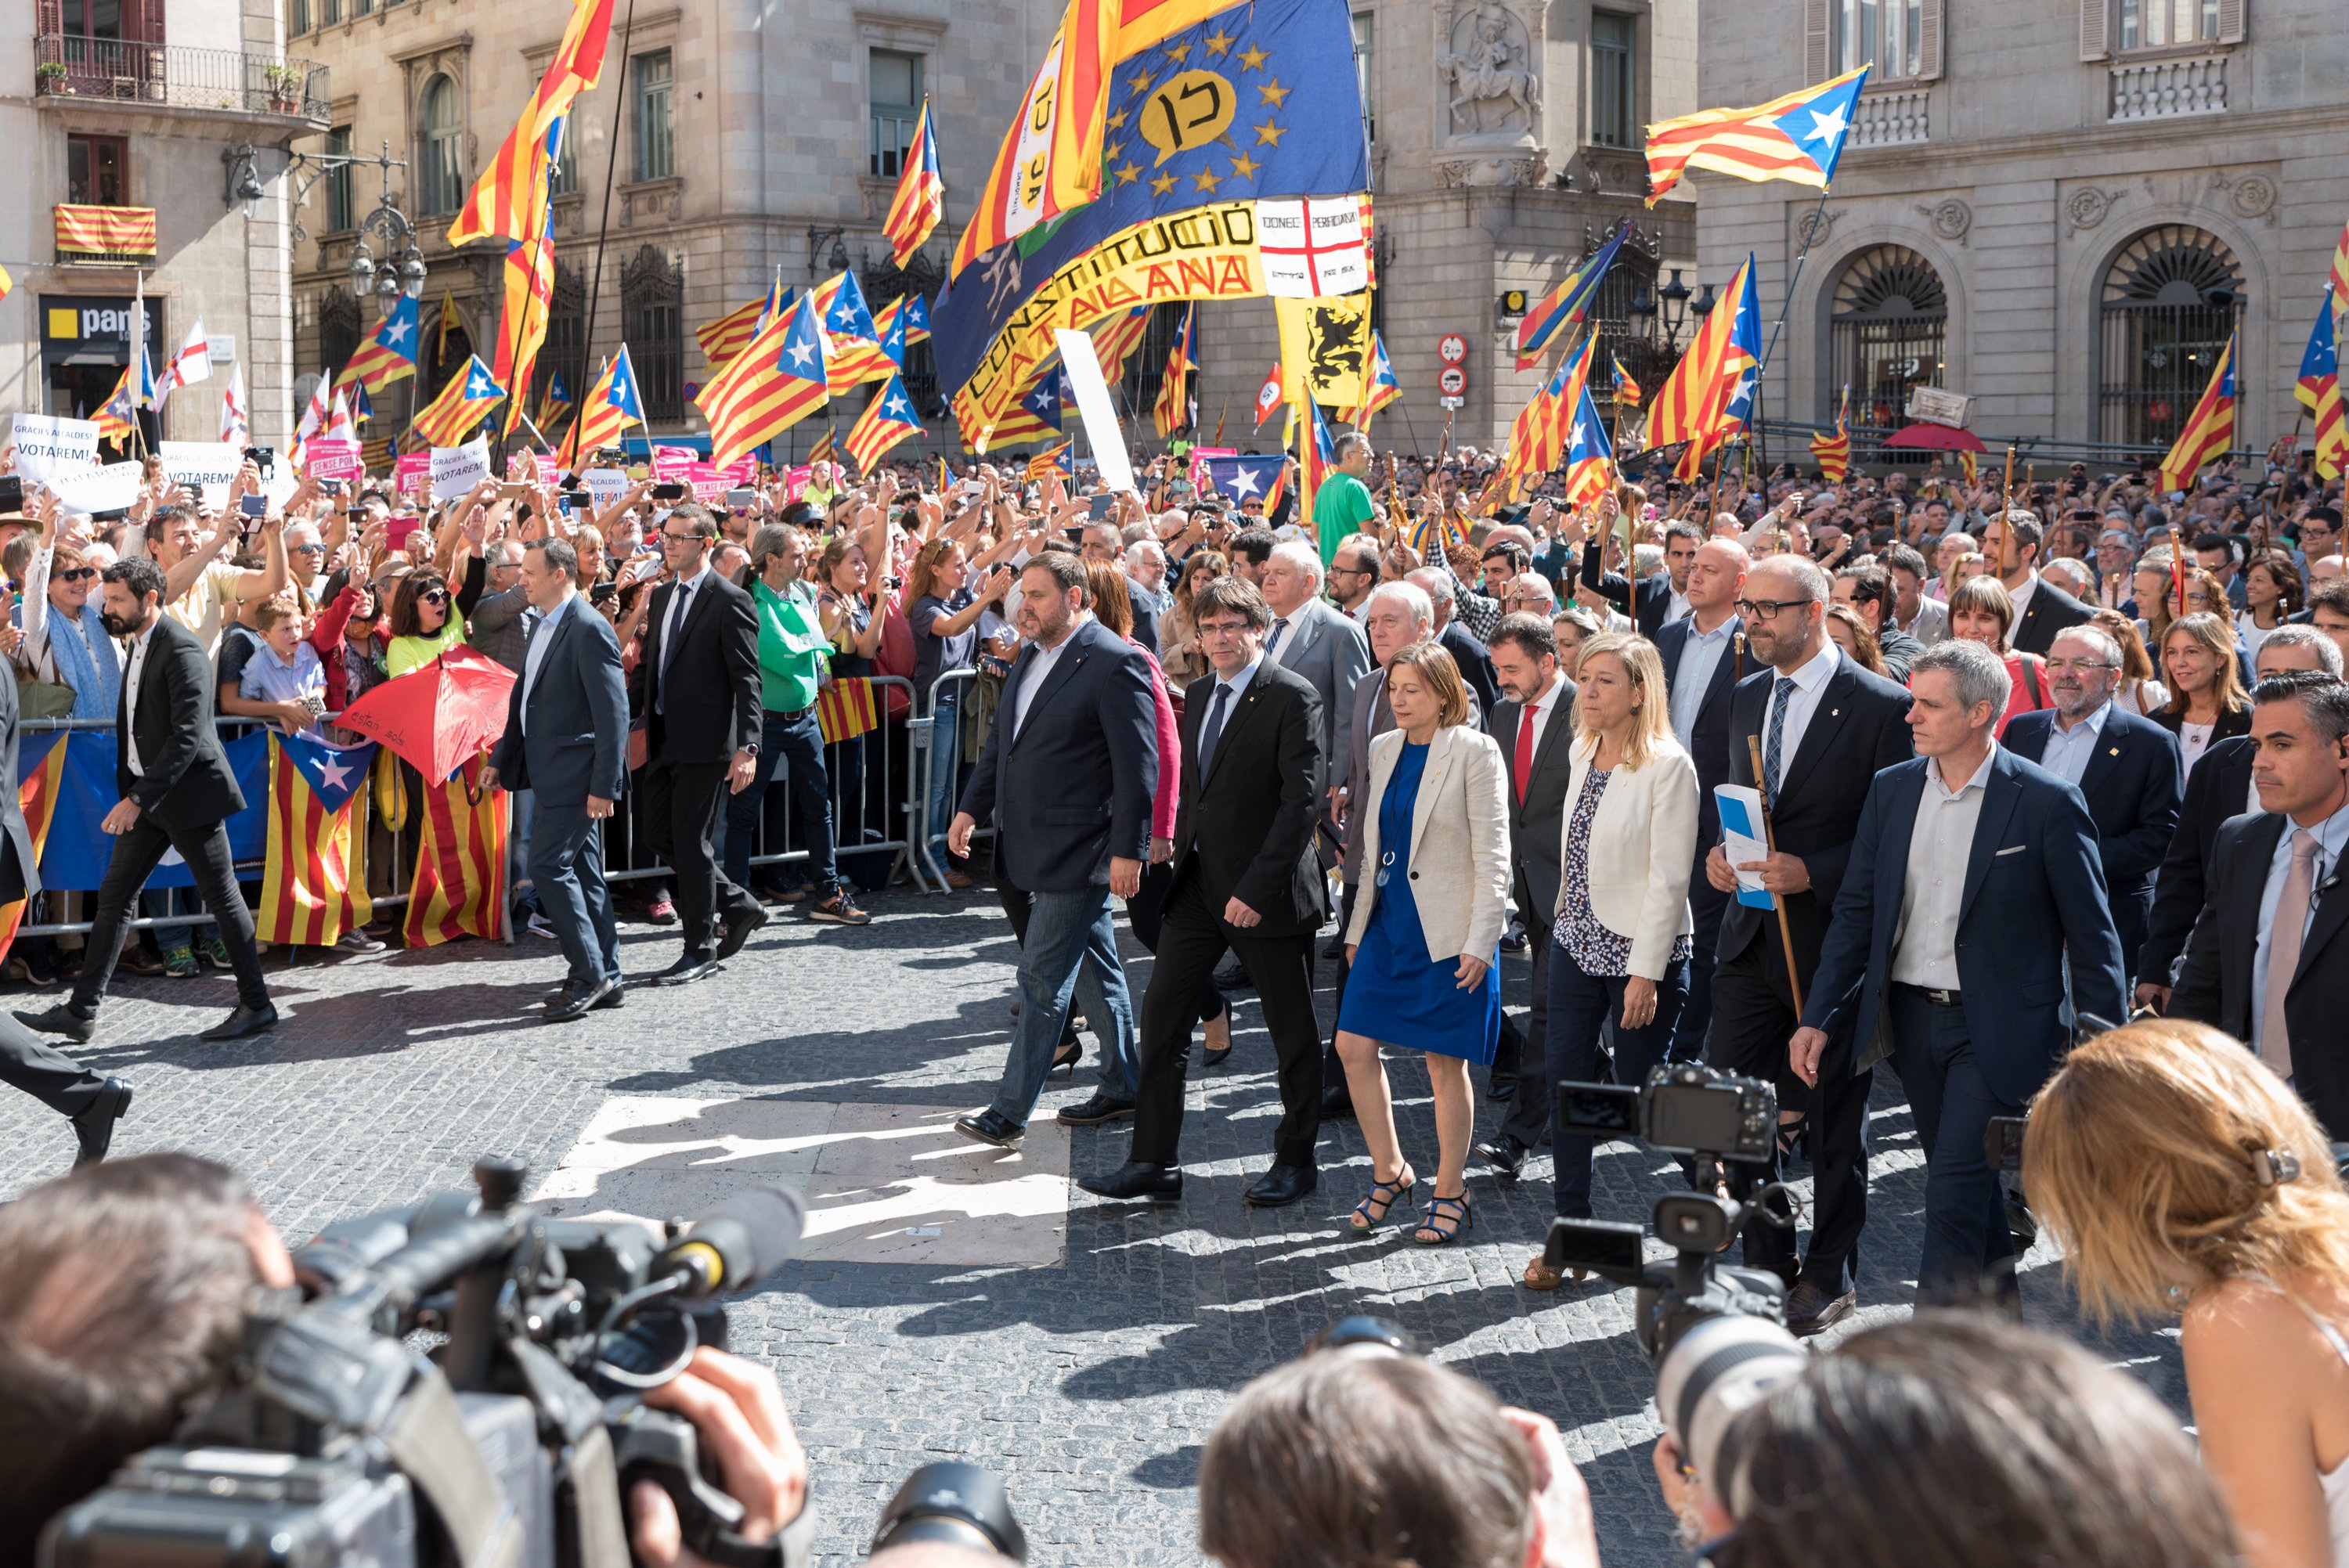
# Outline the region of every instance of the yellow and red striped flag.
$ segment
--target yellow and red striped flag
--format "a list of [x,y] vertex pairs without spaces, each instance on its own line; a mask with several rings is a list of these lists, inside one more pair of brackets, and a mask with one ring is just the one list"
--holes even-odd
[[1851,446],[1848,426],[1850,391],[1847,384],[1844,387],[1836,425],[1833,432],[1812,437],[1809,442],[1810,449],[1819,464],[1821,472],[1829,483],[1841,483],[1848,472]]
[[729,365],[775,315],[779,315],[778,300],[788,301],[791,292],[783,289],[778,279],[769,293],[721,317],[695,328],[695,337],[713,375]]
[[885,346],[902,325],[902,342],[908,346],[926,340],[931,335],[928,303],[920,294],[900,296],[873,314],[876,335]]
[[595,87],[603,70],[612,20],[613,0],[576,0],[559,46],[516,123],[476,181],[448,232],[449,243],[458,245],[490,235],[523,239],[540,222],[553,150],[549,136],[579,92]]
[[853,271],[843,271],[818,287],[810,297],[818,311],[824,340],[828,391],[836,397],[866,381],[881,380],[899,368],[882,345],[873,315]]
[[14,280],[5,266],[0,266],[0,302],[4,302],[14,288]]
[[1194,301],[1184,304],[1183,315],[1162,374],[1159,394],[1153,407],[1154,425],[1162,439],[1195,422],[1195,414],[1189,394],[1190,374],[1195,367],[1194,354],[1196,306]]
[[1145,303],[1108,316],[1092,327],[1096,354],[1105,382],[1114,387],[1123,377],[1126,362],[1145,336],[1154,305]]
[[[541,216],[526,234],[510,241],[502,270],[503,299],[492,363],[492,374],[501,385],[517,389],[507,408],[501,433],[510,435],[520,426],[537,357],[547,335],[555,268],[550,198],[542,202]],[[561,135],[561,121],[551,135]]]
[[2345,224],[2330,263],[2328,284],[2334,303],[2349,302],[2349,224]]
[[1619,356],[1610,356],[1612,369],[1612,394],[1614,401],[1622,406],[1635,408],[1639,407],[1643,396],[1642,389],[1622,365]]
[[2235,335],[2231,335],[2201,396],[2173,446],[2159,464],[2159,481],[2163,490],[2189,490],[2199,468],[2220,458],[2232,444],[2235,424]]
[[925,435],[911,397],[900,376],[893,375],[855,421],[846,441],[847,449],[861,473],[872,474],[883,455],[907,438]]
[[2334,314],[2335,294],[2328,287],[2304,353],[2295,388],[2295,397],[2311,410],[2314,427],[2314,460],[2317,475],[2326,480],[2338,477],[2349,454],[2349,428],[2344,428],[2344,411],[2341,394]]
[[1865,67],[1752,108],[1706,110],[1646,127],[1645,145],[1651,188],[1646,203],[1652,206],[1678,183],[1686,169],[1692,166],[1750,181],[1782,180],[1819,190],[1831,181],[1870,67]]
[[824,335],[817,325],[818,311],[811,299],[801,299],[759,333],[739,356],[703,389],[696,403],[711,423],[712,461],[721,467],[739,459],[827,402]]
[[631,424],[642,427],[645,422],[639,391],[626,344],[623,343],[594,384],[564,444],[560,460],[565,469],[575,470],[584,459],[599,448],[615,445]]
[[1658,390],[1651,406],[1645,440],[1650,451],[1683,442],[1708,451],[1726,436],[1729,406],[1744,370],[1736,341],[1741,303],[1751,287],[1753,263],[1751,255],[1730,282],[1720,304],[1707,315],[1688,349]]
[[341,748],[303,735],[284,736],[271,732],[266,864],[262,895],[254,909],[256,937],[266,942],[315,946],[333,945],[345,933],[374,918],[363,862],[365,833],[355,830],[351,800],[364,789],[376,748],[373,742]]
[[98,429],[99,438],[120,447],[129,440],[134,428],[133,379],[138,368],[135,363],[126,366],[109,397],[91,416]]
[[440,944],[467,934],[493,940],[501,934],[505,889],[506,843],[504,791],[479,789],[483,758],[476,755],[445,783],[425,785],[421,791],[421,830],[415,874],[404,926],[404,943],[409,949]]
[[1030,457],[1023,472],[1023,480],[1030,481],[1040,481],[1056,471],[1066,477],[1073,477],[1073,438]]
[[[20,803],[37,865],[56,811],[67,751],[68,734],[54,731],[47,736],[27,736],[18,769],[25,774],[18,789]],[[4,959],[21,923],[28,901],[21,898],[0,907],[0,959]],[[45,742],[49,748],[36,764],[33,759]]]
[[1364,375],[1366,402],[1348,413],[1347,421],[1367,434],[1371,418],[1378,410],[1400,397],[1400,387],[1384,346],[1381,335],[1373,330],[1370,365]]
[[861,736],[874,728],[878,721],[871,680],[862,677],[835,679],[819,691],[817,705],[820,731],[825,744],[837,744]]
[[471,356],[463,373],[451,378],[431,403],[417,414],[411,423],[414,432],[431,447],[454,448],[478,423],[486,418],[506,394],[488,366],[476,355]]
[[891,242],[893,260],[902,269],[939,223],[944,214],[944,189],[931,122],[929,103],[926,97],[916,119],[911,145],[903,150],[899,181],[882,229]]
[[836,428],[828,424],[824,431],[811,449],[808,458],[808,464],[812,467],[817,463],[836,463],[838,459]]

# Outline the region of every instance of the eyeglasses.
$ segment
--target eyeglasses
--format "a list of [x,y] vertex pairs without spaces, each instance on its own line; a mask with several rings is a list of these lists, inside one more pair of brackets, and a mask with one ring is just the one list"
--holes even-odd
[[1255,629],[1245,620],[1219,620],[1213,623],[1198,623],[1197,630],[1202,640],[1235,638],[1245,634]]
[[326,547],[321,543],[316,544],[295,544],[288,547],[290,552],[307,555],[326,553]]
[[685,544],[689,544],[702,541],[703,537],[696,532],[681,535],[664,530],[661,536],[665,541]]
[[1785,610],[1800,608],[1818,602],[1806,599],[1785,601],[1740,599],[1733,607],[1741,615],[1750,619],[1773,619]]
[[2120,667],[2117,664],[2098,660],[2050,658],[2045,660],[2045,667],[2052,672],[2075,671],[2084,673],[2101,669],[2109,670]]
[[448,602],[448,594],[442,590],[429,590],[419,596],[421,603],[438,605],[445,605]]

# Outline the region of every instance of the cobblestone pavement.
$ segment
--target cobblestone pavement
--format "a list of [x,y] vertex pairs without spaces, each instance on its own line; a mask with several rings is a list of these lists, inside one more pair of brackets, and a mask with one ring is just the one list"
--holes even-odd
[[[1394,1229],[1356,1240],[1343,1217],[1368,1181],[1368,1159],[1350,1121],[1323,1131],[1321,1191],[1303,1206],[1264,1213],[1243,1206],[1239,1192],[1266,1161],[1278,1103],[1259,1013],[1243,997],[1234,1057],[1191,1085],[1185,1203],[1143,1212],[1071,1193],[1063,1264],[1018,1268],[827,1262],[797,1264],[734,1312],[737,1346],[776,1368],[813,1463],[825,1563],[854,1562],[883,1501],[913,1467],[936,1457],[968,1458],[1007,1474],[1038,1565],[1195,1563],[1195,1466],[1229,1391],[1287,1357],[1329,1319],[1366,1309],[1400,1318],[1442,1359],[1559,1422],[1591,1488],[1609,1568],[1682,1562],[1649,1474],[1651,1375],[1629,1331],[1627,1292],[1575,1289],[1537,1297],[1514,1284],[1547,1224],[1547,1159],[1531,1161],[1520,1188],[1471,1171],[1476,1225],[1464,1245],[1422,1251]],[[139,1099],[116,1150],[188,1148],[233,1162],[250,1175],[287,1234],[463,1181],[478,1153],[512,1151],[551,1171],[611,1096],[719,1097],[969,1109],[988,1099],[1008,1041],[1013,942],[994,900],[977,890],[952,899],[882,894],[869,929],[815,928],[784,913],[718,978],[682,991],[634,994],[626,1007],[558,1031],[527,1019],[562,970],[552,943],[533,940],[271,971],[285,1025],[261,1041],[216,1047],[192,1038],[234,1002],[226,978],[123,980],[85,1059],[135,1081]],[[1867,1317],[1903,1312],[1919,1243],[1922,1175],[1908,1112],[1883,1073],[1875,1110],[1878,1173],[1862,1285]],[[0,1098],[0,1195],[11,1195],[67,1164],[69,1131],[35,1101]],[[1614,1145],[1599,1160],[1599,1212],[1640,1218],[1671,1169],[1662,1159]],[[2175,1340],[2147,1334],[2097,1344],[2183,1409]],[[1435,1143],[1423,1070],[1392,1060],[1404,1140],[1430,1169]],[[2039,1249],[2023,1282],[2029,1319],[2073,1323],[2050,1259]],[[1128,1137],[1115,1128],[1076,1131],[1068,1160],[1078,1175],[1117,1164]],[[624,961],[647,974],[675,955],[675,934],[624,926]],[[1089,1063],[1047,1088],[1040,1116],[1091,1092]],[[1524,959],[1505,970],[1513,1000],[1526,986]],[[1138,995],[1149,962],[1126,938]]]

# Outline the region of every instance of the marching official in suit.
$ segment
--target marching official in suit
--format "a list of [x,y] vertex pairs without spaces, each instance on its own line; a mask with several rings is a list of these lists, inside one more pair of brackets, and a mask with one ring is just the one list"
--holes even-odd
[[[43,1042],[18,1020],[21,1016],[0,1019],[0,1079],[36,1098],[71,1120],[78,1146],[77,1166],[104,1158],[116,1123],[129,1109],[134,1090],[121,1078],[99,1075]],[[32,898],[41,892],[36,854],[22,809],[19,790],[0,789],[0,905]],[[20,711],[14,680],[0,679],[0,779],[16,779]]]
[[2161,727],[2121,708],[2112,700],[2121,669],[2120,647],[2107,633],[2091,624],[2059,633],[2048,656],[2049,688],[2055,708],[2020,715],[2010,721],[2002,743],[2015,755],[2046,769],[2081,790],[2098,830],[2100,859],[2121,947],[2124,974],[2134,979],[2138,951],[2145,942],[2153,899],[2155,877],[2175,830],[2178,811],[2178,757],[2176,738]]
[[[1824,630],[1830,585],[1825,572],[1807,560],[1781,554],[1754,566],[1738,605],[1752,653],[1771,667],[1739,685],[1733,698],[1729,731],[1729,782],[1759,789],[1772,813],[1776,849],[1752,868],[1785,909],[1785,938],[1775,913],[1727,899],[1716,955],[1707,1061],[1721,1070],[1780,1081],[1782,1111],[1805,1104],[1806,1088],[1788,1072],[1785,1041],[1799,1022],[1787,970],[1787,944],[1806,1000],[1869,781],[1878,770],[1909,758],[1906,690],[1870,674],[1843,655]],[[1776,1270],[1793,1287],[1787,1301],[1788,1325],[1798,1333],[1816,1332],[1856,1306],[1856,1254],[1867,1209],[1867,1104],[1871,1074],[1852,1067],[1853,1042],[1847,1031],[1837,1037],[1800,1124],[1782,1124],[1778,1152],[1769,1164],[1738,1167],[1743,1183],[1784,1179],[1796,1131],[1806,1138],[1815,1182],[1810,1251],[1798,1268],[1793,1230],[1754,1222],[1744,1236],[1745,1262]],[[1735,870],[1718,844],[1707,855],[1705,876],[1724,896],[1735,892]],[[1754,779],[1748,737],[1759,739],[1764,777]]]
[[1961,1305],[1979,1299],[1986,1274],[1999,1270],[1992,1289],[2010,1294],[2014,1247],[1998,1178],[1983,1146],[1991,1117],[2021,1116],[2072,1042],[2076,1017],[2124,1023],[2127,1013],[2117,936],[2106,900],[2095,826],[2077,788],[2018,757],[1992,738],[2011,685],[2003,660],[1981,645],[1960,639],[1924,651],[1913,668],[1909,723],[1920,758],[1878,773],[1865,803],[1801,1025],[1787,1045],[1795,1075],[1816,1084],[1837,1069],[1830,1042],[1840,1037],[1873,1041],[1889,1028],[1894,1066],[1909,1095],[1928,1162],[1920,1300]]
[[18,1013],[19,1020],[36,1029],[85,1042],[94,1037],[96,1016],[127,934],[131,903],[166,852],[176,850],[189,866],[205,909],[213,915],[237,981],[239,1005],[227,1019],[199,1037],[214,1042],[241,1038],[273,1028],[277,1021],[254,944],[253,919],[238,888],[225,822],[245,804],[215,729],[212,661],[195,634],[161,611],[164,574],[150,558],[130,556],[104,570],[102,621],[109,634],[129,641],[118,712],[117,787],[122,798],[100,824],[116,840],[101,886],[82,969],[68,1000],[38,1014]]
[[[2094,611],[2036,570],[2043,554],[2044,526],[2033,513],[2016,507],[1989,520],[1982,531],[1979,551],[1992,562],[2013,606],[2008,634],[2009,648],[2019,653],[2044,656],[2059,633],[2089,621]],[[2013,540],[2011,554],[2006,536],[2011,528]]]
[[2207,903],[2193,930],[2167,1011],[2214,1026],[2246,1042],[2294,1088],[2335,1140],[2349,1138],[2349,879],[2344,876],[2344,851],[2349,851],[2349,686],[2323,674],[2292,674],[2264,679],[2253,693],[2254,781],[2263,811],[2231,820],[2220,830]]
[[593,611],[576,591],[577,555],[569,541],[551,537],[529,543],[520,571],[532,609],[521,676],[512,688],[507,723],[481,781],[482,789],[531,789],[537,804],[527,866],[543,915],[554,928],[568,965],[568,984],[548,1005],[545,1022],[572,1022],[594,1008],[617,1007],[624,1000],[615,920],[603,863],[602,829],[625,789],[627,700],[620,648],[609,621]]
[[710,975],[769,919],[758,898],[726,877],[719,864],[718,840],[723,802],[755,781],[762,727],[756,608],[748,593],[716,573],[709,563],[717,528],[707,510],[689,502],[672,511],[662,524],[662,550],[672,578],[652,593],[633,696],[634,713],[647,726],[647,762],[641,784],[645,845],[671,864],[684,943],[681,955],[650,982],[657,985],[683,985]]
[[1506,1180],[1516,1181],[1522,1161],[1548,1131],[1554,1090],[1546,1070],[1552,919],[1557,902],[1568,784],[1573,773],[1576,686],[1559,668],[1557,644],[1550,625],[1537,614],[1511,614],[1498,624],[1490,649],[1506,700],[1487,722],[1487,731],[1500,747],[1506,774],[1512,892],[1530,944],[1531,989],[1526,1037],[1532,1044],[1531,1068],[1510,1099],[1499,1133],[1475,1151]]
[[1079,1181],[1085,1190],[1113,1198],[1174,1202],[1183,1191],[1177,1156],[1186,1069],[1198,996],[1226,949],[1240,954],[1257,988],[1278,1060],[1283,1114],[1274,1137],[1274,1165],[1244,1195],[1251,1206],[1278,1206],[1301,1200],[1315,1188],[1321,1090],[1321,1044],[1312,993],[1312,941],[1327,915],[1326,882],[1314,847],[1315,823],[1324,802],[1324,726],[1319,696],[1308,681],[1264,657],[1262,642],[1273,618],[1255,588],[1234,577],[1206,583],[1194,598],[1194,620],[1213,673],[1186,692],[1179,758],[1181,789],[1156,962],[1142,1008],[1140,1082],[1129,1161],[1109,1176]]
[[1619,512],[1615,497],[1610,493],[1600,501],[1598,523],[1585,544],[1580,574],[1582,585],[1599,594],[1632,618],[1640,634],[1652,641],[1664,626],[1690,613],[1685,591],[1686,577],[1695,555],[1703,542],[1703,531],[1692,522],[1675,522],[1667,527],[1665,572],[1633,582],[1622,573],[1605,572],[1602,559],[1606,542],[1615,532]]

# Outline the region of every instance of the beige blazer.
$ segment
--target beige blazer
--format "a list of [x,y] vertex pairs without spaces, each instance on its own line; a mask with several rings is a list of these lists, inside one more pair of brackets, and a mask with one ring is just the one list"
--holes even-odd
[[[1591,913],[1609,932],[1631,941],[1629,974],[1654,981],[1661,980],[1675,938],[1693,933],[1688,894],[1699,821],[1700,787],[1692,758],[1671,737],[1658,738],[1648,761],[1638,769],[1617,768],[1597,809],[1584,849],[1588,866]],[[1563,867],[1572,850],[1576,806],[1591,772],[1597,742],[1578,736],[1572,752],[1559,863]],[[1563,916],[1567,895],[1562,882],[1557,916]]]
[[[1492,962],[1506,923],[1505,904],[1509,877],[1505,762],[1497,743],[1477,728],[1455,725],[1436,731],[1415,799],[1409,858],[1411,886],[1433,962],[1448,964],[1464,954]],[[1369,749],[1369,789],[1358,806],[1362,876],[1347,944],[1359,944],[1376,904],[1380,806],[1406,738],[1398,728],[1373,738]]]

